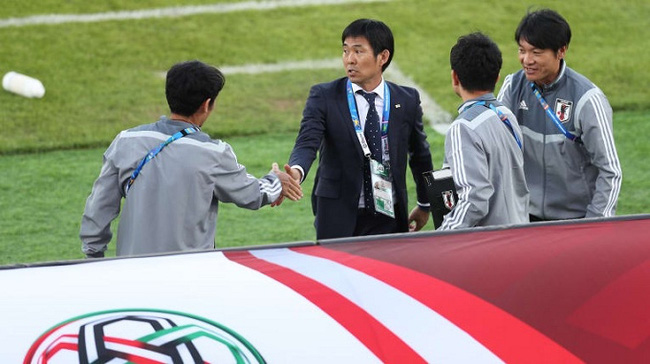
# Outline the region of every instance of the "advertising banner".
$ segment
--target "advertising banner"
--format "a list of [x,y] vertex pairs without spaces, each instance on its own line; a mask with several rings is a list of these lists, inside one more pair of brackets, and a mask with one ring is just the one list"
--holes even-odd
[[92,260],[0,270],[0,358],[3,363],[417,363],[499,363],[646,362],[650,357],[650,309],[650,245],[648,216],[633,218],[530,225],[507,228],[476,229],[450,233],[413,233],[270,247],[117,259]]

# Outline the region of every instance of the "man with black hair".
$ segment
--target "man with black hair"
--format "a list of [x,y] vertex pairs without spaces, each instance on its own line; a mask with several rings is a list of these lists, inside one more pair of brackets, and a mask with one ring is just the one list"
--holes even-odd
[[[312,195],[312,202],[317,238],[321,239],[402,232],[421,229],[429,219],[429,205],[423,173],[432,169],[431,157],[423,126],[419,94],[415,89],[401,86],[384,80],[383,71],[389,66],[394,54],[394,40],[390,28],[380,20],[358,19],[349,24],[342,33],[343,63],[347,77],[312,87],[304,109],[299,134],[285,170],[302,182],[319,152],[319,164]],[[415,180],[418,204],[409,215],[406,182],[407,160]]]
[[118,230],[116,252],[120,256],[213,249],[215,245],[216,223],[219,202],[230,202],[247,209],[257,209],[268,204],[277,203],[281,195],[297,201],[302,195],[300,184],[273,164],[270,173],[258,179],[248,174],[244,166],[239,164],[231,147],[223,141],[211,139],[209,135],[201,131],[201,127],[214,110],[216,99],[225,82],[225,77],[218,69],[198,61],[189,61],[174,65],[167,73],[166,86],[166,97],[171,112],[169,117],[163,116],[155,123],[143,125],[121,132],[113,141],[104,154],[103,167],[87,200],[80,228],[82,250],[87,257],[102,257],[112,237],[110,226],[122,209]]
[[529,195],[523,171],[522,134],[516,119],[510,110],[497,101],[493,93],[498,78],[502,63],[501,53],[497,45],[485,35],[477,32],[460,37],[451,50],[450,55],[452,87],[456,94],[462,98],[463,102],[459,108],[459,115],[448,130],[445,141],[445,165],[450,167],[458,195],[458,200],[454,208],[445,217],[439,230],[443,230],[492,225],[517,224],[528,222],[528,205]]
[[622,173],[614,141],[612,121],[612,110],[604,93],[588,79],[567,66],[565,58],[571,38],[571,30],[567,21],[558,12],[548,9],[530,12],[522,18],[515,32],[515,40],[519,46],[519,60],[522,66],[521,70],[506,77],[498,96],[499,100],[513,111],[520,123],[524,136],[524,162],[526,178],[531,194],[530,207],[531,221],[570,219],[588,217],[608,217],[614,215],[621,186]]

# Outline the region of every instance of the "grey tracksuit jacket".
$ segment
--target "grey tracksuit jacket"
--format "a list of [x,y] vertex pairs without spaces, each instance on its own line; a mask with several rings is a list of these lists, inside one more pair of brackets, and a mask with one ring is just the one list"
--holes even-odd
[[205,133],[199,131],[179,139],[166,146],[162,151],[145,165],[125,197],[125,185],[133,171],[150,150],[158,146],[176,132],[194,125],[179,121],[171,120],[163,116],[159,121],[121,132],[113,141],[104,154],[102,169],[86,202],[80,230],[83,253],[90,255],[104,251],[112,236],[110,224],[118,216],[122,204],[116,247],[118,256],[193,250],[213,249],[216,231],[216,222],[219,202],[230,202],[247,209],[257,209],[274,201],[281,194],[281,183],[273,172],[259,179],[248,174],[244,166],[239,164],[231,147],[226,143],[219,140],[213,140]]
[[[523,167],[523,154],[512,132],[522,141],[522,133],[512,112],[496,101],[493,93],[488,93],[476,99],[467,101],[460,106],[458,117],[451,125],[446,135],[445,144],[445,165],[451,168],[452,175],[458,194],[458,203],[445,217],[439,230],[444,230],[479,226],[521,224],[529,221],[529,194],[526,184]],[[512,126],[512,131],[504,124],[495,111],[486,106],[476,104],[481,101],[493,102],[496,108],[507,116]]]
[[583,143],[577,143],[568,139],[545,113],[522,71],[506,76],[497,99],[513,111],[519,122],[524,135],[524,165],[531,198],[531,214],[548,220],[588,217],[605,217],[614,216],[622,179],[622,173],[614,141],[612,123],[612,110],[604,93],[586,78],[568,67],[562,62],[560,75],[554,82],[541,90],[544,98],[568,131],[580,137]]

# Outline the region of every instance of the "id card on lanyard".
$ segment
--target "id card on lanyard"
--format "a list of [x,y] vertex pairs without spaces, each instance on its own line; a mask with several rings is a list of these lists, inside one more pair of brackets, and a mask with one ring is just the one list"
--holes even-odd
[[[350,114],[354,125],[356,134],[362,149],[365,157],[369,159],[373,192],[373,198],[376,211],[391,217],[395,217],[393,201],[392,183],[390,180],[389,153],[388,144],[388,131],[390,108],[390,92],[387,84],[384,81],[384,104],[381,123],[381,137],[382,157],[383,161],[376,161],[371,158],[371,153],[364,135],[357,109],[354,94],[350,80],[348,78],[346,87],[347,91],[347,97]],[[375,107],[373,104],[368,107]]]

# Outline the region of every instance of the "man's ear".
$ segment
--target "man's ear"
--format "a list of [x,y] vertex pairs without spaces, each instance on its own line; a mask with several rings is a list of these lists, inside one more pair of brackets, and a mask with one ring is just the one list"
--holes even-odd
[[211,98],[208,98],[201,104],[200,109],[202,113],[207,113],[211,111],[211,107],[210,102],[211,102]]
[[388,61],[390,57],[390,51],[386,49],[385,49],[377,55],[380,57],[381,66],[383,67]]
[[451,78],[452,86],[455,87],[460,85],[460,81],[459,81],[457,73],[452,69],[451,72]]

